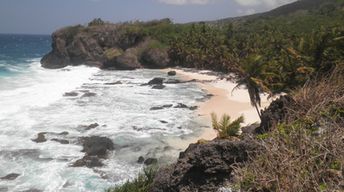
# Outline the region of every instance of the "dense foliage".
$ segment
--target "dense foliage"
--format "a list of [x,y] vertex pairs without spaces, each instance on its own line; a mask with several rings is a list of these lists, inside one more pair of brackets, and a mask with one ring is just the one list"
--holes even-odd
[[[296,108],[289,109],[289,116],[283,119],[282,123],[271,128],[272,132],[261,135],[251,141],[260,144],[263,150],[248,163],[237,168],[238,186],[242,191],[327,191],[343,190],[340,185],[343,180],[344,154],[343,138],[344,114],[343,88],[344,44],[344,2],[339,0],[317,1],[317,5],[309,1],[312,5],[312,9],[292,12],[288,6],[282,10],[288,15],[279,14],[275,11],[268,15],[250,17],[242,20],[176,25],[167,20],[161,22],[141,23],[134,23],[129,26],[128,32],[140,33],[144,37],[149,37],[159,41],[158,46],[168,48],[171,62],[175,65],[233,73],[239,86],[245,86],[248,90],[252,105],[256,107],[259,115],[260,93],[264,92],[272,95],[284,92],[290,94],[296,102]],[[237,135],[241,119],[239,119],[233,129],[221,136]],[[222,133],[220,124],[214,116],[214,126]],[[229,128],[229,117],[224,117],[222,124]],[[127,186],[137,183],[136,179],[132,184],[128,182]]]

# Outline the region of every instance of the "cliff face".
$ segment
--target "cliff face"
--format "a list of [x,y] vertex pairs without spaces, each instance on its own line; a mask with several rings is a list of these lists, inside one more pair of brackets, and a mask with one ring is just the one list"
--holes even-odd
[[147,36],[129,24],[107,24],[105,23],[96,25],[67,27],[56,31],[52,35],[52,51],[43,57],[41,61],[42,66],[46,68],[50,68],[54,69],[58,68],[62,68],[68,65],[83,65],[96,66],[101,68],[114,69],[123,69],[127,70],[146,67],[149,68],[163,68],[169,66],[169,60],[166,48],[154,48],[156,41]]

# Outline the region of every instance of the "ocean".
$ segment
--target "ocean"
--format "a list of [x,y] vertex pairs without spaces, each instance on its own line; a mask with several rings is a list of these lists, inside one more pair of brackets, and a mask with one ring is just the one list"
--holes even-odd
[[[194,83],[168,84],[165,88],[160,90],[141,85],[155,77],[174,78],[179,77],[167,77],[166,73],[160,70],[153,70],[143,69],[132,71],[105,71],[95,68],[84,66],[71,66],[58,70],[45,69],[40,66],[40,58],[51,49],[51,43],[50,36],[34,35],[0,35],[0,178],[12,173],[20,174],[13,180],[0,179],[0,191],[8,191],[12,192],[31,190],[52,192],[59,191],[74,192],[78,191],[93,192],[102,192],[107,188],[134,178],[144,166],[136,162],[140,156],[156,158],[161,162],[167,163],[175,160],[182,149],[171,145],[168,141],[174,138],[184,138],[193,137],[199,133],[199,127],[204,126],[197,120],[197,114],[190,109],[172,107],[159,110],[149,110],[153,107],[169,104],[175,105],[182,103],[191,106],[206,98],[206,93]],[[103,162],[104,166],[98,168],[72,167],[73,162],[84,157],[80,141],[80,137],[99,136],[110,138],[116,147]],[[42,132],[46,133],[46,141],[41,143],[33,142],[37,135]],[[62,144],[53,139],[65,139],[70,144]],[[85,129],[88,125],[98,123],[98,126],[92,129]],[[72,96],[65,96],[72,91]]]

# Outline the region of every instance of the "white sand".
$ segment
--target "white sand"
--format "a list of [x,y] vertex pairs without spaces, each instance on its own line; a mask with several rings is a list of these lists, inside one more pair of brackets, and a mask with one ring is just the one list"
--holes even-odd
[[[260,120],[255,108],[251,106],[250,102],[249,95],[246,89],[242,88],[236,89],[232,92],[232,91],[236,84],[232,82],[224,80],[219,80],[217,76],[213,75],[206,74],[202,74],[203,71],[192,72],[186,71],[182,69],[172,69],[163,70],[166,72],[172,70],[176,71],[178,76],[184,80],[189,80],[194,79],[204,81],[204,80],[212,82],[206,82],[198,83],[201,88],[205,90],[210,94],[215,95],[208,100],[199,104],[199,109],[196,111],[203,121],[210,127],[211,127],[211,113],[214,112],[220,117],[224,113],[228,114],[233,120],[243,115],[245,119],[244,125],[249,125],[260,121]],[[191,139],[187,141],[181,142],[176,140],[170,142],[175,145],[185,148],[191,143],[197,142],[197,140],[202,139],[210,140],[216,138],[216,133],[212,128],[207,128],[198,138]],[[268,100],[266,95],[261,95],[262,103],[262,110],[269,105],[271,101]]]

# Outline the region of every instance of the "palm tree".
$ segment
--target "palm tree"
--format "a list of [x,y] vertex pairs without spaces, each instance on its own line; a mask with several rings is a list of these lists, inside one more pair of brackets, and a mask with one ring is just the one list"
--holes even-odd
[[227,138],[233,136],[238,136],[241,126],[240,124],[244,122],[244,117],[242,116],[232,122],[231,123],[230,116],[226,114],[223,114],[220,120],[218,120],[217,115],[214,113],[211,114],[212,119],[212,123],[213,129],[215,129],[218,133],[218,137],[221,138]]
[[256,77],[258,77],[261,73],[262,75],[262,64],[260,63],[261,57],[260,55],[252,55],[242,60],[242,62],[240,66],[237,65],[237,69],[236,69],[238,76],[238,80],[236,81],[237,85],[232,91],[233,91],[238,88],[244,86],[247,88],[249,94],[251,105],[256,108],[256,110],[261,120],[261,114],[259,108],[260,106],[261,108],[261,100],[260,93],[261,93],[265,92],[270,94],[270,92],[269,88],[265,85],[263,81]]

